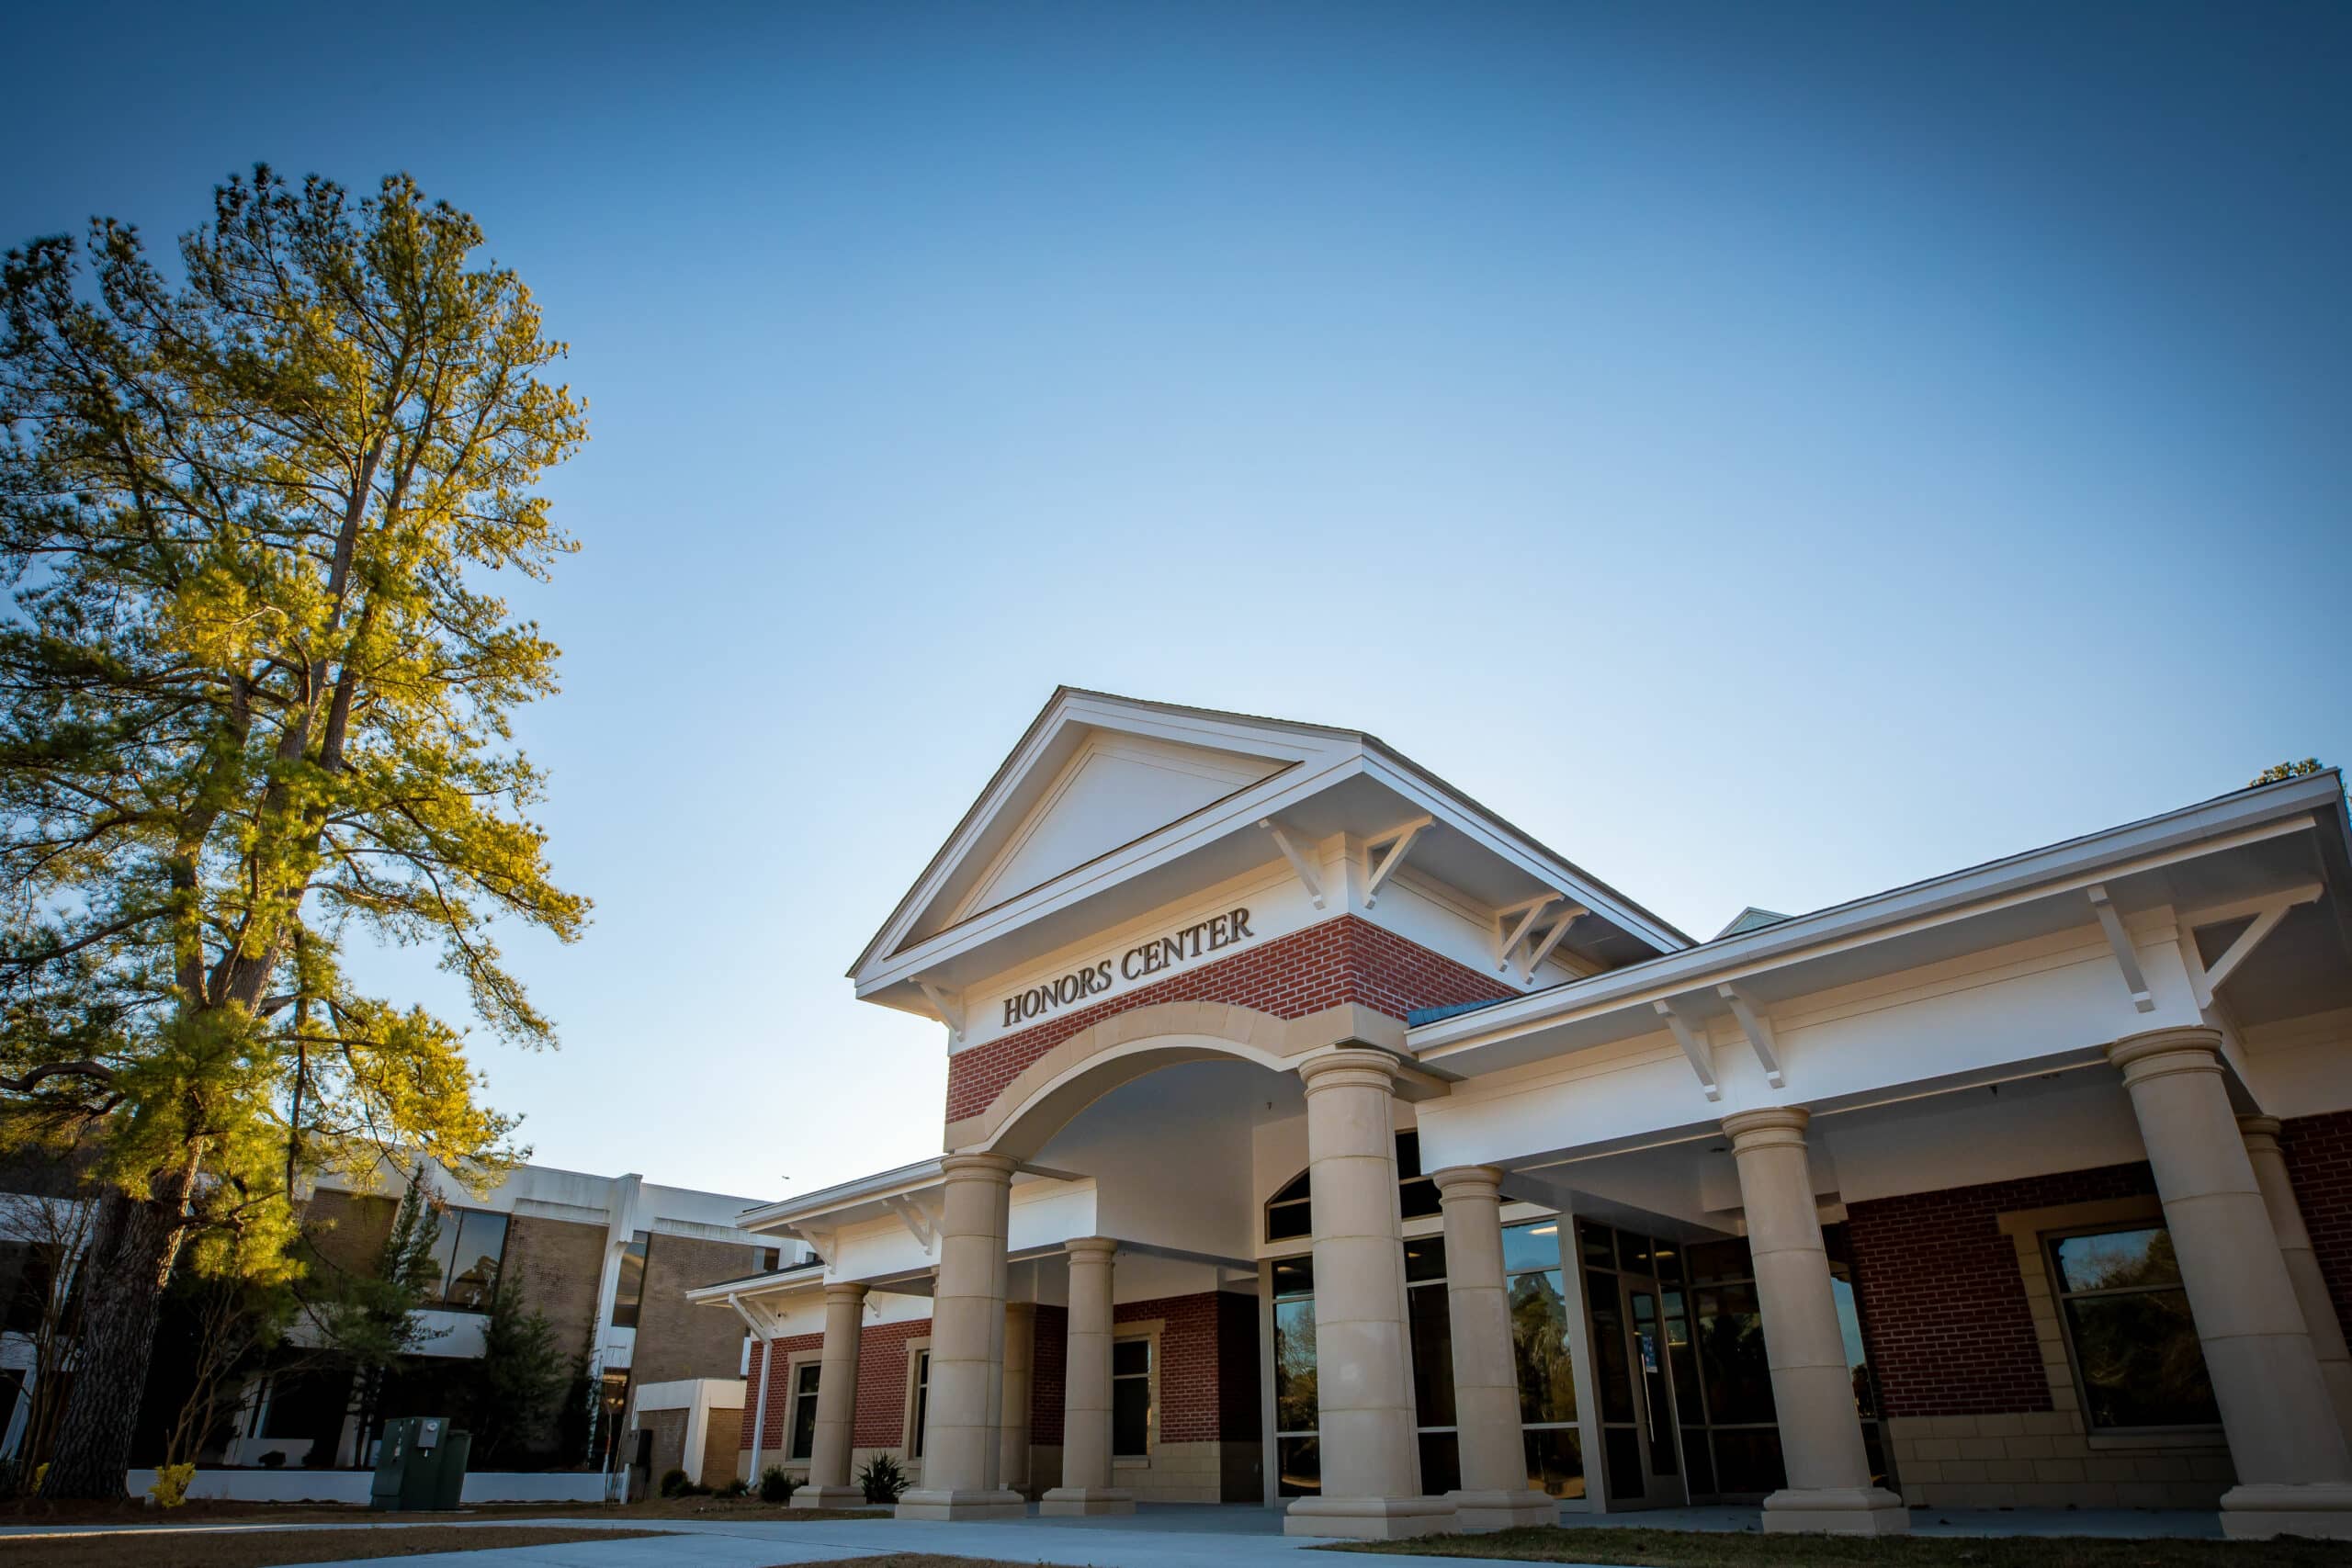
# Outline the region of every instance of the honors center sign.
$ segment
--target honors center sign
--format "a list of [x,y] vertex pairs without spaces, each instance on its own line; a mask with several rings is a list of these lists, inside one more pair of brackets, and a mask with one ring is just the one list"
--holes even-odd
[[1251,939],[1249,908],[1238,908],[1130,948],[1114,960],[1109,957],[1007,998],[1003,1004],[1002,1025],[1009,1029],[1075,1003],[1107,992],[1120,980],[1136,982]]

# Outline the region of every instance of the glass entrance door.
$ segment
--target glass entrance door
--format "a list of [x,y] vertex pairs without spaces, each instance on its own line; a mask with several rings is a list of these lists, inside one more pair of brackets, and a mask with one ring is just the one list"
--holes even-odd
[[1665,1325],[1661,1320],[1658,1292],[1650,1280],[1621,1275],[1630,1362],[1635,1392],[1635,1411],[1645,1500],[1653,1506],[1678,1506],[1686,1500],[1680,1478]]
[[1658,1259],[1663,1248],[1653,1239],[1587,1221],[1578,1225],[1603,1452],[1607,1507],[1612,1511],[1679,1506],[1686,1502],[1673,1403],[1672,1339],[1680,1330],[1679,1287],[1670,1302],[1661,1292]]

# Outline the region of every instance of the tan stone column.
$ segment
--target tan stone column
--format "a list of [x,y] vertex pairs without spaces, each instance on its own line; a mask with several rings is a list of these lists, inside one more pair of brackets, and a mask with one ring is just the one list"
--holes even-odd
[[1393,1091],[1399,1061],[1384,1051],[1344,1047],[1304,1061],[1298,1069],[1306,1089],[1312,1225],[1322,1493],[1292,1501],[1284,1519],[1285,1533],[1385,1540],[1457,1529],[1453,1503],[1421,1492],[1408,1332],[1393,1122]]
[[1009,1190],[1015,1162],[1001,1155],[949,1155],[943,1160],[945,1191],[934,1295],[922,1486],[904,1494],[896,1510],[899,1517],[946,1520],[1024,1517],[1025,1504],[1019,1495],[998,1487]]
[[1006,1490],[1024,1493],[1029,1483],[1031,1431],[1030,1412],[1033,1382],[1035,1305],[1028,1302],[1007,1302],[1004,1308],[1003,1397],[1001,1425],[1000,1483]]
[[2284,1258],[2222,1079],[2218,1031],[2188,1026],[2120,1039],[2107,1048],[2108,1058],[2121,1070],[2154,1173],[2239,1483],[2222,1495],[2221,1518],[2226,1535],[2246,1539],[2288,1534],[2352,1538],[2352,1455],[2336,1419]]
[[2352,1439],[2352,1355],[2301,1214],[2278,1137],[2281,1125],[2276,1118],[2241,1115],[2236,1121],[2285,1262],[2340,1430]]
[[1762,1518],[1765,1531],[1819,1531],[1876,1535],[1906,1532],[1911,1521],[1901,1497],[1872,1485],[1809,1172],[1804,1134],[1810,1113],[1802,1108],[1770,1108],[1735,1114],[1723,1121],[1736,1163],[1788,1485],[1765,1499]]
[[835,1282],[825,1287],[825,1318],[809,1479],[791,1495],[796,1507],[840,1507],[863,1504],[863,1494],[851,1484],[851,1460],[863,1313],[867,1288],[863,1282]]
[[1114,1271],[1117,1243],[1107,1238],[1094,1237],[1068,1241],[1069,1278],[1063,1450],[1061,1484],[1044,1493],[1039,1510],[1046,1515],[1128,1514],[1134,1511],[1132,1493],[1113,1487],[1112,1386],[1114,1325]]
[[1499,1223],[1501,1171],[1490,1167],[1458,1167],[1438,1170],[1432,1176],[1441,1195],[1462,1487],[1447,1495],[1464,1531],[1558,1523],[1558,1504],[1529,1485]]

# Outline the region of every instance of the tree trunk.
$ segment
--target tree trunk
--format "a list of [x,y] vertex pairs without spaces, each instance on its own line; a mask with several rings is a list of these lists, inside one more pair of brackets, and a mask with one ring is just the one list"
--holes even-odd
[[83,1265],[80,1363],[62,1417],[55,1450],[39,1495],[44,1499],[118,1500],[126,1496],[130,1450],[152,1359],[160,1302],[177,1252],[184,1224],[184,1205],[195,1167],[192,1159],[186,1172],[168,1173],[156,1184],[157,1197],[138,1201],[111,1187],[103,1196],[95,1236]]

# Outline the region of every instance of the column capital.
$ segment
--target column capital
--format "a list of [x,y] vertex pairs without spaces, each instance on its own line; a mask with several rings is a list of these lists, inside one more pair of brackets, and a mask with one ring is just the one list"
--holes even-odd
[[948,1181],[978,1179],[1009,1182],[1019,1163],[1008,1156],[987,1153],[953,1153],[943,1156],[941,1167],[943,1175]]
[[828,1304],[842,1303],[853,1304],[862,1304],[869,1292],[869,1285],[863,1281],[827,1282],[824,1288],[824,1298]]
[[2278,1148],[2278,1136],[2283,1124],[2278,1118],[2263,1115],[2242,1115],[2235,1119],[2243,1138],[2249,1149],[2274,1150]]
[[2103,1047],[2109,1061],[2121,1072],[2127,1085],[2177,1072],[2219,1072],[2222,1038],[2219,1030],[2203,1026],[2180,1026],[2148,1032],[2117,1040]]
[[1487,1166],[1455,1166],[1429,1173],[1439,1190],[1442,1202],[1450,1200],[1464,1199],[1494,1201],[1499,1198],[1499,1185],[1506,1175],[1500,1168]]
[[1309,1096],[1323,1089],[1341,1087],[1376,1088],[1391,1092],[1403,1065],[1398,1058],[1385,1051],[1365,1046],[1343,1046],[1306,1059],[1295,1068]]
[[1720,1125],[1732,1141],[1735,1154],[1752,1148],[1777,1145],[1803,1145],[1811,1113],[1804,1106],[1766,1107],[1739,1112],[1723,1118]]
[[1073,1262],[1110,1263],[1121,1245],[1114,1238],[1092,1236],[1067,1239],[1064,1244],[1064,1249]]

